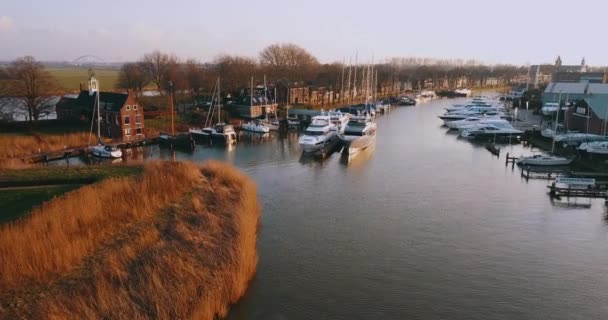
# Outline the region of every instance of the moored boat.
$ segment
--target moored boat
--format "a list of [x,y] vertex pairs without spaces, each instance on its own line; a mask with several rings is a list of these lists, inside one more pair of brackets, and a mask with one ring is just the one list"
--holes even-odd
[[373,122],[369,116],[352,116],[349,121],[343,133],[339,135],[339,137],[343,144],[343,152],[351,156],[356,154],[368,148],[374,144],[376,139],[377,124]]
[[546,166],[564,166],[568,165],[573,162],[574,158],[568,158],[550,155],[544,155],[539,154],[525,157],[521,157],[517,160],[517,164],[520,165]]
[[313,117],[311,122],[299,140],[299,143],[305,153],[319,156],[323,156],[333,149],[339,140],[337,135],[337,131],[329,116],[325,115],[321,115]]

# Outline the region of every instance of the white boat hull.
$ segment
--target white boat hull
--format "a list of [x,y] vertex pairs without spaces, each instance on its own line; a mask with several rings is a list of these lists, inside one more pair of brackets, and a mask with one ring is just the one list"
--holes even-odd
[[357,137],[354,139],[349,136],[341,136],[340,139],[344,146],[343,153],[350,155],[348,156],[353,156],[367,149],[375,144],[376,140],[376,136],[374,133],[373,135]]
[[574,159],[563,158],[559,157],[543,158],[523,157],[516,162],[521,165],[544,166],[564,166],[568,165],[572,163]]

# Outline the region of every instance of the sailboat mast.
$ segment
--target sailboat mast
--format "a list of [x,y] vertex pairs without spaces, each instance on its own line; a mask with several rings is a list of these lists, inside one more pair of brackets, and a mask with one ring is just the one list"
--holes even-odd
[[173,86],[172,81],[169,81],[170,95],[170,99],[171,117],[171,124],[172,136],[176,135],[175,134],[174,125],[174,99]]
[[253,75],[251,78],[250,98],[250,106],[252,110],[253,108]]
[[219,75],[217,80],[218,92],[218,123],[221,123],[221,90],[220,83],[220,79]]
[[344,84],[345,66],[345,58],[343,58],[342,69],[341,86],[340,95],[340,99],[343,104],[344,101]]
[[557,133],[557,126],[559,119],[559,114],[561,110],[561,92],[560,90],[558,105],[554,130],[552,142],[552,147],[551,151],[552,153],[554,152],[555,144],[555,137]]
[[357,93],[357,86],[356,82],[357,78],[357,74],[358,58],[358,52],[356,52],[355,64],[354,69],[353,86],[353,100],[356,99]]
[[266,116],[266,122],[268,122],[268,109],[267,92],[266,80],[266,76],[264,73],[264,100],[265,106],[264,108]]
[[96,95],[97,115],[97,134],[98,140],[101,138],[100,131],[101,118],[100,117],[100,91],[99,80],[96,79],[96,84],[97,90]]
[[351,101],[351,82],[352,64],[352,57],[349,57],[349,69],[347,85],[348,97],[347,101],[349,105]]

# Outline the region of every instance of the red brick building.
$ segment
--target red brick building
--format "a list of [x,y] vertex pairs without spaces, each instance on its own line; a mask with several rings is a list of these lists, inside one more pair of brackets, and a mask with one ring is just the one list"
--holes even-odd
[[60,100],[56,107],[58,120],[90,120],[92,116],[96,117],[97,112],[94,110],[97,98],[97,94],[99,94],[99,101],[101,124],[101,132],[102,136],[122,141],[136,141],[144,138],[144,118],[143,107],[138,102],[136,97],[130,91],[126,93],[110,92],[97,92],[97,81],[93,76],[89,81],[89,90],[82,90],[77,98],[69,98]]

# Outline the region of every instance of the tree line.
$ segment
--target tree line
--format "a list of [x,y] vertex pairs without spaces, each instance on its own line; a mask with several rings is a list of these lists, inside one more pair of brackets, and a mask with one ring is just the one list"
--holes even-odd
[[[151,86],[162,95],[166,95],[170,82],[177,91],[195,101],[211,92],[217,77],[221,78],[222,93],[235,95],[244,94],[253,77],[258,85],[264,77],[269,84],[283,85],[289,87],[308,85],[323,86],[338,91],[348,88],[352,88],[352,84],[362,85],[361,75],[368,66],[352,60],[340,62],[322,64],[315,56],[305,49],[294,44],[286,43],[278,43],[266,47],[260,51],[257,58],[235,55],[222,55],[210,62],[203,62],[193,59],[182,60],[173,54],[157,51],[145,54],[136,62],[125,63],[120,69],[117,86],[122,89],[131,89],[138,95]],[[500,79],[503,84],[512,83],[516,77],[527,74],[527,67],[507,65],[484,65],[472,60],[444,60],[420,58],[397,58],[374,64],[373,68],[377,75],[376,85],[398,81],[409,81],[415,89],[426,87],[433,89],[444,87],[446,83],[453,88],[463,83],[461,79],[466,79],[469,86],[473,83],[483,85],[488,78]],[[36,121],[53,106],[48,106],[50,99],[62,92],[57,82],[39,61],[29,56],[15,59],[9,66],[0,69],[0,98],[0,113],[4,104],[18,102],[17,106],[26,112],[31,121]]]

